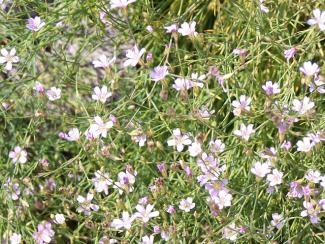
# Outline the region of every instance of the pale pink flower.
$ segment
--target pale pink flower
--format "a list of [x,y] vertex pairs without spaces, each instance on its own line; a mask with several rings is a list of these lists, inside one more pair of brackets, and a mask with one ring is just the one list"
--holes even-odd
[[325,11],[321,11],[320,9],[317,9],[313,10],[313,12],[314,18],[309,19],[307,22],[307,24],[311,25],[315,25],[317,24],[320,30],[323,31],[325,30]]
[[320,210],[317,209],[315,205],[314,205],[310,202],[305,201],[304,200],[303,205],[305,209],[305,210],[302,211],[300,215],[303,217],[307,217],[307,215],[310,219],[311,223],[316,224],[320,221],[320,220],[317,215],[319,214]]
[[179,152],[183,151],[184,147],[184,145],[189,145],[193,142],[191,140],[187,134],[182,135],[182,134],[179,128],[177,128],[173,130],[173,134],[172,138],[167,141],[168,146],[176,146],[177,151]]
[[308,61],[303,63],[302,67],[299,68],[300,72],[301,72],[306,76],[314,76],[318,74],[320,70],[318,65],[315,63],[310,62],[312,61]]
[[281,229],[283,226],[285,222],[282,214],[274,213],[272,215],[271,225],[277,228],[277,229]]
[[184,22],[178,30],[179,33],[183,36],[196,36],[198,34],[195,30],[196,22],[194,21],[190,22]]
[[195,203],[193,203],[193,198],[189,197],[185,198],[187,199],[182,199],[180,202],[179,207],[180,209],[186,212],[190,212],[192,208],[193,209],[195,207]]
[[157,82],[158,81],[163,80],[166,76],[167,74],[168,76],[168,67],[166,66],[157,66],[151,71],[150,76],[150,78],[155,81]]
[[292,103],[293,104],[293,108],[292,109],[297,112],[299,113],[297,114],[303,115],[307,113],[314,107],[315,103],[310,100],[310,98],[305,96],[302,101],[297,100],[299,99],[294,99]]
[[287,60],[288,61],[294,57],[297,51],[298,50],[294,47],[290,48],[284,51],[284,55]]
[[52,228],[52,224],[49,222],[45,221],[39,224],[38,223],[37,229],[38,230],[33,233],[33,238],[35,239],[36,243],[41,244],[46,243],[50,243],[52,239],[53,238],[55,233]]
[[312,149],[314,145],[309,137],[304,137],[303,139],[298,141],[297,144],[297,151],[304,152],[308,152]]
[[25,164],[27,161],[27,152],[20,147],[21,146],[16,146],[13,151],[10,151],[9,154],[9,158],[11,158],[13,163],[15,164],[18,163]]
[[77,200],[80,206],[77,208],[77,212],[80,213],[84,212],[86,216],[87,215],[90,215],[91,211],[97,211],[99,210],[99,206],[91,203],[94,195],[90,193],[88,193],[86,197],[86,198],[80,195],[77,198]]
[[178,91],[183,91],[191,89],[193,86],[192,81],[189,80],[184,78],[176,78],[178,79],[174,80],[174,84],[171,86]]
[[97,60],[92,61],[92,63],[94,66],[94,68],[107,68],[113,65],[116,60],[116,59],[115,55],[112,59],[108,59],[106,55],[104,54],[103,54],[99,56]]
[[93,138],[97,138],[100,136],[104,137],[105,139],[107,136],[107,134],[108,130],[112,128],[114,124],[111,120],[104,122],[99,116],[95,116],[94,119],[94,123],[91,124],[89,128],[89,132],[95,137]]
[[96,192],[104,192],[107,196],[108,194],[108,187],[113,184],[113,182],[110,178],[109,174],[105,172],[98,170],[94,173],[95,177],[92,180],[93,183],[95,187]]
[[137,212],[133,215],[137,218],[140,218],[143,223],[147,223],[152,218],[159,216],[159,212],[157,211],[152,211],[154,207],[154,205],[149,204],[145,207],[142,205],[137,205],[136,208]]
[[48,98],[50,101],[54,101],[60,99],[61,97],[61,90],[60,88],[52,87],[50,89],[46,91],[46,94]]
[[217,195],[212,198],[215,203],[217,204],[219,209],[224,209],[222,208],[231,206],[232,196],[227,190],[220,190],[217,194]]
[[245,49],[239,48],[235,48],[232,53],[236,55],[243,56],[245,56],[247,54],[247,50]]
[[309,170],[305,176],[305,180],[306,179],[311,182],[317,184],[315,183],[319,183],[322,179],[321,173],[317,170]]
[[10,244],[20,244],[21,242],[21,235],[16,233],[13,233],[10,237]]
[[41,82],[36,81],[35,84],[35,85],[33,89],[38,93],[44,93],[45,92],[45,88],[44,88],[43,84],[39,83]]
[[251,169],[251,172],[255,175],[260,178],[264,178],[270,171],[270,165],[267,163],[256,162]]
[[147,235],[143,237],[142,236],[142,240],[141,244],[154,244],[154,236],[153,235],[147,236]]
[[153,33],[153,27],[150,25],[149,24],[146,28],[147,31],[151,33],[152,31]]
[[232,102],[232,105],[234,108],[233,112],[235,116],[240,116],[242,112],[250,111],[250,108],[251,98],[244,95],[241,95],[239,99]]
[[254,125],[250,124],[247,127],[246,125],[242,123],[239,130],[235,130],[234,132],[234,136],[235,135],[239,137],[241,137],[246,141],[248,141],[251,135],[255,133],[255,129],[254,131],[253,126]]
[[172,24],[172,25],[164,27],[165,28],[167,33],[173,33],[178,31],[178,29],[177,24]]
[[265,91],[268,96],[272,96],[272,95],[280,93],[279,85],[278,83],[274,83],[271,81],[267,81],[262,87],[264,91]]
[[236,227],[235,223],[232,223],[228,225],[222,229],[223,237],[228,240],[232,241],[236,241],[238,237],[239,232],[237,226]]
[[45,22],[41,20],[42,19],[38,16],[37,16],[33,18],[29,18],[27,21],[26,27],[30,30],[35,31],[33,32],[38,32],[41,28],[45,26]]
[[225,149],[225,145],[221,140],[217,139],[214,142],[213,140],[209,142],[209,147],[211,152],[216,153],[222,153]]
[[135,177],[137,173],[138,172],[134,172],[134,175],[132,174],[128,171],[124,172],[120,172],[118,175],[118,181],[114,183],[114,185],[113,187],[118,189],[119,193],[120,194],[122,194],[125,190],[128,194],[128,192],[132,192],[134,188],[133,186],[135,182]]
[[126,55],[127,59],[128,58],[124,63],[124,67],[131,66],[136,66],[139,62],[141,58],[141,57],[146,51],[145,47],[144,49],[143,47],[140,51],[136,45],[131,49],[127,50]]
[[12,70],[12,64],[14,63],[18,63],[20,59],[18,58],[20,57],[16,56],[16,50],[17,49],[13,48],[8,52],[5,48],[2,48],[0,51],[1,54],[0,59],[0,64],[2,64],[6,63],[5,69],[8,71]]
[[262,12],[267,13],[269,12],[269,8],[267,7],[263,4],[265,0],[260,0],[260,8]]
[[54,219],[55,217],[54,222],[57,224],[64,224],[65,222],[65,218],[63,214],[55,214]]
[[103,88],[99,88],[97,85],[94,89],[94,93],[92,95],[92,99],[98,101],[102,102],[100,103],[105,103],[108,98],[112,96],[112,92],[108,91],[107,86],[105,85],[103,86],[101,87]]
[[128,212],[124,211],[123,210],[121,219],[116,218],[115,220],[114,218],[111,224],[111,228],[112,227],[116,229],[120,229],[123,228],[127,230],[128,230],[132,227],[132,223],[135,219],[135,216],[129,214]]
[[111,9],[118,8],[125,8],[131,3],[135,2],[137,0],[111,0]]
[[64,139],[68,140],[69,141],[78,141],[80,138],[80,132],[78,128],[73,128],[69,130],[68,134],[64,134]]
[[199,155],[202,151],[201,143],[197,141],[194,141],[189,147],[188,149],[190,156],[195,157]]
[[282,183],[282,181],[283,173],[277,170],[278,169],[273,169],[271,174],[268,174],[267,177],[268,182],[269,180],[269,185],[272,186],[278,185]]

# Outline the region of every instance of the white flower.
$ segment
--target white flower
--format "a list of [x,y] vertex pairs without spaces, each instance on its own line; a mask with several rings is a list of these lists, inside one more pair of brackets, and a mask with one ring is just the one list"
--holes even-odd
[[319,67],[316,63],[312,63],[311,61],[306,61],[308,62],[304,62],[302,67],[299,68],[300,72],[301,72],[306,76],[313,76],[319,73],[320,70]]
[[267,81],[262,87],[264,91],[265,91],[268,96],[272,96],[272,95],[280,93],[279,85],[278,83],[274,83],[271,81]]
[[163,80],[168,73],[168,67],[166,66],[156,66],[151,72],[150,74],[150,78],[155,81],[158,81]]
[[305,96],[302,101],[297,100],[299,99],[294,99],[293,102],[293,107],[292,109],[297,112],[301,115],[308,113],[314,106],[316,104],[310,100],[310,98]]
[[231,241],[235,241],[237,239],[238,235],[238,231],[236,226],[235,223],[232,223],[228,225],[229,226],[224,227],[222,231],[223,235],[224,238],[229,240]]
[[219,209],[224,209],[222,208],[227,207],[231,206],[232,196],[232,195],[227,192],[229,191],[224,190],[220,190],[217,195],[213,197],[214,202],[217,204]]
[[55,217],[54,223],[55,222],[57,224],[64,224],[65,222],[65,218],[63,214],[55,214],[54,218]]
[[131,3],[135,2],[137,0],[111,0],[111,9],[118,8],[125,8]]
[[268,182],[269,180],[269,185],[272,186],[278,185],[282,183],[282,181],[283,173],[277,170],[278,169],[273,169],[272,172],[272,174],[268,174],[267,177]]
[[297,144],[297,151],[303,152],[307,152],[306,153],[310,151],[314,145],[309,137],[304,137],[303,139],[298,141]]
[[86,198],[80,195],[77,197],[77,201],[78,201],[80,205],[77,209],[77,212],[80,213],[84,212],[86,216],[87,215],[90,215],[91,210],[96,211],[98,211],[99,207],[100,206],[91,203],[91,202],[93,198],[93,194],[89,193],[88,193],[86,197]]
[[8,71],[12,70],[12,65],[13,63],[17,63],[19,62],[19,58],[20,57],[16,56],[16,50],[17,49],[13,48],[8,52],[5,48],[2,48],[0,51],[0,52],[2,56],[0,56],[0,64],[2,64],[6,63],[5,69]]
[[183,199],[180,201],[179,208],[180,209],[186,212],[191,212],[189,211],[195,207],[195,203],[193,203],[193,198],[189,197],[185,198],[187,199]]
[[142,241],[141,244],[153,244],[154,242],[154,236],[152,235],[148,236],[146,236],[142,237]]
[[119,190],[119,194],[122,194],[124,189],[127,192],[132,192],[133,190],[133,185],[135,182],[135,177],[137,173],[135,172],[134,171],[134,175],[127,171],[125,172],[120,172],[118,175],[118,181],[116,182],[115,183],[113,187],[118,189]]
[[270,172],[270,165],[267,163],[256,162],[252,168],[251,167],[251,172],[257,176],[257,177],[261,178],[266,177],[264,176]]
[[189,147],[188,150],[190,154],[190,156],[195,157],[201,153],[202,151],[201,144],[197,141],[193,142]]
[[61,97],[61,90],[60,88],[52,87],[50,89],[46,91],[46,94],[48,98],[50,101],[54,101],[60,99]]
[[112,227],[116,229],[120,229],[123,228],[127,230],[129,230],[132,226],[132,222],[134,221],[135,217],[135,216],[129,214],[128,212],[124,211],[122,213],[122,218],[120,219],[114,219],[111,224]]
[[21,242],[21,235],[16,233],[13,233],[10,238],[10,244],[20,244]]
[[80,136],[80,132],[79,132],[78,128],[72,128],[72,130],[71,128],[66,136],[65,134],[65,139],[69,141],[75,141],[79,140]]
[[283,226],[285,222],[283,218],[283,215],[282,214],[274,213],[273,212],[272,217],[271,225],[277,228],[277,229],[281,229]]
[[250,111],[250,106],[249,106],[251,102],[251,98],[249,97],[244,96],[246,95],[241,95],[239,99],[232,102],[232,105],[234,108],[233,112],[235,116],[240,116],[243,111]]
[[166,33],[170,33],[177,32],[178,29],[176,24],[172,24],[172,25],[164,27],[165,30],[166,28]]
[[317,9],[313,10],[313,12],[314,18],[309,19],[307,22],[307,24],[311,25],[315,25],[317,24],[320,30],[324,31],[325,29],[325,11],[321,11],[320,9]]
[[106,55],[103,54],[99,56],[98,59],[93,61],[92,63],[94,66],[94,68],[107,68],[111,66],[116,60],[116,59],[115,55],[112,59],[109,60]]
[[250,124],[247,127],[245,124],[241,124],[240,127],[240,129],[234,131],[234,135],[241,137],[246,141],[248,141],[251,135],[255,133],[255,129],[254,131],[253,126],[254,125]]
[[89,128],[89,132],[93,135],[94,138],[99,138],[97,137],[101,136],[105,138],[107,137],[107,133],[109,129],[113,127],[114,123],[110,120],[108,122],[104,122],[99,116],[95,116],[94,118],[94,122],[96,123],[91,124]]
[[317,183],[319,183],[322,179],[322,177],[319,171],[317,170],[309,170],[306,175],[305,178],[309,181],[316,184]]
[[27,161],[27,152],[20,147],[18,146],[17,145],[14,149],[14,151],[10,151],[9,154],[9,158],[11,158],[13,163],[14,163],[14,164],[18,162],[18,163],[25,164]]
[[176,78],[178,79],[174,80],[174,84],[171,86],[178,91],[184,91],[189,89],[193,87],[193,85],[192,81],[189,80],[184,78]]
[[92,94],[92,99],[98,101],[102,102],[100,103],[105,103],[108,98],[112,96],[112,93],[108,91],[107,86],[105,85],[100,89],[97,85],[94,89],[94,94]]
[[154,207],[154,205],[149,204],[145,207],[141,205],[138,204],[136,207],[137,212],[133,215],[137,218],[140,218],[143,223],[145,223],[149,222],[150,218],[153,218],[159,216],[159,212],[157,211],[152,211]]
[[104,192],[107,196],[108,194],[108,186],[112,185],[113,183],[113,181],[109,178],[109,174],[105,172],[103,172],[99,170],[98,170],[93,174],[95,174],[95,178],[92,179],[92,181],[95,187],[96,192]]
[[130,65],[134,67],[135,66],[137,65],[140,60],[142,55],[145,53],[146,49],[144,48],[143,48],[139,51],[138,47],[136,45],[131,49],[127,50],[126,55],[127,59],[128,58],[124,63],[124,67],[130,66]]
[[172,138],[167,141],[168,146],[176,146],[177,151],[179,152],[183,151],[184,147],[184,145],[190,145],[192,142],[187,134],[182,135],[182,134],[179,128],[177,128],[173,130],[173,134]]
[[197,32],[195,30],[196,23],[197,22],[193,21],[189,23],[188,22],[184,22],[178,30],[179,33],[183,36],[196,36],[197,34]]
[[191,75],[191,79],[194,80],[202,81],[206,79],[206,75],[204,74],[199,75],[198,73],[192,73]]
[[45,22],[41,20],[42,19],[38,16],[37,16],[33,18],[29,18],[27,21],[26,27],[30,30],[34,31],[35,32],[39,31],[45,24]]

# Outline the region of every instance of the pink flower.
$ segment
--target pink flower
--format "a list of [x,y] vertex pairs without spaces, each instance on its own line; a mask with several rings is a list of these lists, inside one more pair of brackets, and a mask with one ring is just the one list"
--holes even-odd
[[220,190],[217,194],[217,195],[212,197],[213,201],[218,205],[219,209],[224,209],[222,208],[227,207],[231,206],[232,196],[233,195],[229,194],[227,190]]
[[10,151],[9,154],[9,158],[11,158],[13,163],[16,164],[17,162],[23,164],[25,164],[27,161],[27,152],[20,147],[18,146],[17,145],[14,149],[14,151]]
[[183,91],[188,90],[193,87],[192,82],[190,80],[183,78],[178,78],[173,82],[175,83],[171,86],[178,91]]
[[134,188],[133,185],[135,182],[135,177],[137,173],[135,171],[133,176],[133,174],[132,174],[128,171],[124,172],[120,172],[118,175],[118,181],[116,182],[115,183],[113,187],[118,189],[120,195],[121,194],[123,193],[123,190],[127,192],[132,192]]
[[311,25],[315,25],[317,24],[320,30],[323,31],[325,30],[325,11],[321,11],[320,9],[317,9],[313,10],[313,12],[314,18],[309,19],[307,22],[307,24]]
[[111,120],[104,122],[99,116],[95,116],[94,119],[94,123],[91,124],[88,130],[94,138],[99,138],[97,137],[101,136],[105,138],[107,137],[107,134],[108,130],[112,128],[114,124]]
[[37,225],[37,231],[33,233],[33,236],[35,240],[38,244],[49,243],[51,242],[52,238],[53,238],[55,233],[52,228],[52,224],[49,222],[45,221]]
[[44,93],[45,92],[45,88],[44,88],[43,84],[39,83],[41,82],[36,81],[35,83],[34,90],[38,93]]
[[240,116],[242,112],[250,111],[250,107],[251,99],[250,97],[246,97],[245,95],[241,95],[239,99],[232,102],[232,105],[234,108],[233,112],[235,116]]
[[77,200],[80,205],[77,209],[77,212],[80,213],[84,212],[86,216],[87,215],[90,215],[91,211],[91,210],[96,211],[100,210],[99,209],[99,206],[91,203],[93,198],[93,194],[89,193],[88,193],[86,197],[86,198],[80,195],[77,198]]
[[44,25],[45,27],[45,22],[41,20],[41,18],[37,16],[33,18],[29,18],[27,21],[26,27],[30,30],[34,31],[35,32],[39,31]]
[[299,68],[300,72],[301,72],[306,76],[313,76],[318,74],[320,70],[318,65],[315,63],[310,62],[312,61],[306,61],[308,62],[304,62],[302,67]]
[[278,169],[273,169],[272,173],[267,175],[267,180],[269,181],[269,185],[272,186],[278,185],[282,183],[282,181],[283,173],[277,170]]
[[112,64],[116,61],[116,57],[115,56],[111,59],[109,60],[106,55],[103,54],[99,56],[98,59],[93,61],[92,63],[94,66],[94,68],[107,68],[111,66],[112,66]]
[[195,30],[196,22],[194,21],[190,22],[184,22],[178,30],[179,33],[183,36],[196,36],[198,34]]
[[322,179],[322,177],[319,171],[317,170],[309,170],[306,175],[305,178],[309,181],[316,184],[320,182]]
[[163,80],[166,76],[167,74],[168,76],[168,67],[166,66],[158,66],[156,67],[151,71],[150,76],[151,79],[157,82],[158,81]]
[[21,235],[16,233],[13,233],[10,238],[10,244],[20,244],[21,242]]
[[234,224],[236,223],[232,223],[228,225],[222,229],[223,237],[228,240],[232,241],[236,241],[237,237],[238,239],[238,234],[239,232],[238,227]]
[[63,133],[63,139],[70,141],[78,141],[80,137],[80,132],[78,128],[73,128],[69,130],[68,134]]
[[272,216],[272,218],[271,225],[277,228],[277,229],[281,229],[283,226],[285,222],[283,218],[283,215],[277,213],[273,213]]
[[182,199],[180,202],[179,207],[180,209],[186,212],[191,212],[189,211],[195,207],[195,203],[193,203],[193,199],[190,197],[185,198],[187,199]]
[[14,63],[18,63],[20,59],[18,58],[20,57],[16,56],[16,50],[17,49],[13,48],[8,52],[5,48],[2,48],[0,51],[1,54],[0,59],[0,64],[2,64],[6,63],[5,69],[8,71],[12,70],[12,64]]
[[288,61],[294,57],[297,51],[298,50],[294,47],[290,48],[284,51],[284,55],[287,60]]
[[141,58],[141,57],[146,51],[145,47],[144,49],[143,47],[140,51],[136,45],[131,49],[127,50],[126,55],[127,59],[128,58],[124,63],[124,67],[131,66],[136,66],[139,62]]
[[60,88],[52,87],[50,89],[46,91],[46,94],[48,98],[50,101],[54,101],[60,99],[61,97],[61,90]]
[[165,28],[167,33],[174,33],[178,31],[177,25],[176,24],[172,24],[172,25],[164,27]]
[[267,81],[262,87],[264,91],[265,91],[268,96],[272,96],[272,95],[280,93],[280,91],[278,83],[274,83],[271,81]]
[[264,178],[270,171],[270,165],[267,163],[256,162],[252,168],[251,167],[251,172],[255,175],[260,178]]
[[148,236],[146,236],[142,237],[142,241],[141,244],[154,244],[154,236],[152,235]]
[[141,205],[137,205],[136,208],[137,212],[133,215],[137,218],[140,218],[143,223],[147,223],[152,218],[159,216],[159,212],[157,211],[152,211],[154,207],[154,205],[149,204],[145,207]]
[[176,146],[177,151],[179,152],[183,151],[184,147],[184,145],[189,145],[193,142],[191,140],[187,134],[182,135],[182,134],[179,128],[177,128],[173,130],[173,134],[172,138],[167,141],[168,146]]
[[117,218],[112,220],[111,226],[116,229],[120,229],[123,228],[127,230],[128,230],[132,227],[132,223],[135,219],[136,217],[132,215],[130,217],[130,214],[128,212],[124,211],[122,213],[122,218],[120,219]]
[[64,224],[65,222],[65,218],[63,214],[55,214],[54,218],[55,216],[54,222],[57,224]]
[[131,3],[135,2],[137,0],[111,0],[111,9],[118,8],[125,8]]
[[292,103],[293,103],[293,107],[292,109],[297,112],[298,112],[298,114],[302,115],[306,114],[314,107],[315,103],[310,100],[310,98],[305,96],[302,101],[297,100],[299,99],[294,99]]
[[201,143],[197,142],[199,141],[194,141],[189,147],[188,149],[190,156],[195,157],[197,156],[202,152]]
[[107,88],[108,87],[104,85],[104,86],[101,87],[103,88],[99,88],[97,85],[94,89],[94,94],[92,94],[92,99],[98,101],[102,102],[100,103],[105,103],[108,98],[112,96],[112,92],[109,92]]
[[109,178],[109,174],[105,172],[98,170],[94,173],[95,177],[92,180],[93,183],[95,187],[96,192],[104,192],[107,196],[108,194],[108,186],[112,185],[113,183],[113,181]]
[[255,129],[254,131],[253,126],[254,125],[250,124],[247,127],[246,125],[242,123],[239,130],[235,130],[234,133],[234,135],[241,137],[246,141],[248,141],[251,135],[255,133]]
[[245,56],[247,54],[247,50],[245,49],[239,48],[235,48],[232,53],[236,55],[243,56]]

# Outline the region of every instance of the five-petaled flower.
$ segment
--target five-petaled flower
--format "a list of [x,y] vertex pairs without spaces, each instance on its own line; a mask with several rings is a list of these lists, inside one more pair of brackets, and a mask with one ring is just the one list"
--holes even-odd
[[5,69],[8,71],[12,70],[12,64],[14,63],[18,63],[20,59],[18,58],[20,57],[16,56],[16,50],[17,49],[13,48],[8,52],[5,48],[2,48],[0,51],[1,54],[0,59],[0,64],[2,64],[6,63]]

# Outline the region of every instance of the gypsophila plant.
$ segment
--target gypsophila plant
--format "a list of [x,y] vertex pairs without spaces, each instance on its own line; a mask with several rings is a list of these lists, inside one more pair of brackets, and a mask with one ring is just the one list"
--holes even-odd
[[0,242],[13,244],[26,243],[230,243],[325,243],[325,64],[325,5],[323,1],[257,0],[224,1],[220,0],[61,0],[42,1],[35,0],[0,0],[0,171]]

